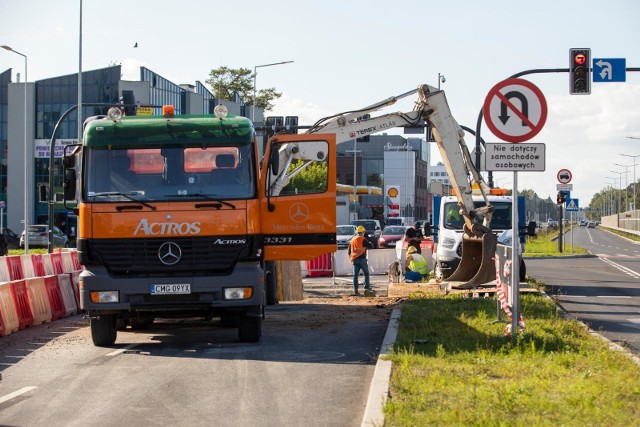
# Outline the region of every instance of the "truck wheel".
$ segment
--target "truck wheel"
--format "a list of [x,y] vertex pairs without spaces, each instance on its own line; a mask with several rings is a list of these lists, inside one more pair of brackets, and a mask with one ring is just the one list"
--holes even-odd
[[526,267],[525,263],[523,259],[520,260],[519,273],[519,278],[520,282],[525,282],[526,280]]
[[260,341],[261,335],[262,318],[259,316],[241,315],[238,319],[238,335],[241,342],[256,342]]
[[275,272],[270,269],[265,273],[265,277],[266,299],[266,305],[274,305],[278,304],[278,295],[277,282]]
[[116,315],[101,315],[97,318],[91,318],[90,325],[92,340],[95,346],[109,346],[115,343],[117,334],[116,321]]

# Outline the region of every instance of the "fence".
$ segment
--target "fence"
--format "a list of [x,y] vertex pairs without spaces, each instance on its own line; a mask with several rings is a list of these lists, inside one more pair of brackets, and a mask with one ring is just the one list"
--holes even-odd
[[78,261],[76,251],[65,251],[48,254],[18,255],[0,257],[0,335],[4,336],[32,326],[57,320],[78,313],[80,309],[80,304],[78,282],[81,267]]

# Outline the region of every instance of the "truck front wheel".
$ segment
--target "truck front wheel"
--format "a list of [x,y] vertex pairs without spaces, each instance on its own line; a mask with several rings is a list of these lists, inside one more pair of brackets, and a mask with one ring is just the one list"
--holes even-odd
[[261,337],[262,317],[258,315],[242,315],[238,317],[238,335],[241,342],[259,342]]
[[95,346],[109,346],[114,344],[116,340],[117,334],[116,315],[101,315],[90,319],[90,326],[92,339]]

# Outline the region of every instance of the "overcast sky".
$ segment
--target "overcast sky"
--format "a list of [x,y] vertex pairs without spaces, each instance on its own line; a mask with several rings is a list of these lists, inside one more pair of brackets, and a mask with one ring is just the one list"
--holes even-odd
[[[447,77],[443,87],[455,118],[462,125],[475,129],[479,112],[490,89],[500,81],[520,71],[544,68],[568,68],[569,48],[591,48],[594,58],[626,58],[627,67],[640,67],[640,2],[635,0],[541,1],[434,1],[326,0],[322,1],[284,0],[229,2],[196,0],[111,2],[84,0],[82,66],[84,71],[122,63],[124,79],[139,80],[138,66],[145,66],[176,83],[205,82],[211,69],[223,66],[252,69],[257,65],[292,60],[291,64],[258,68],[257,88],[274,87],[284,94],[270,115],[298,115],[303,126],[329,114],[364,107],[391,96],[398,95],[425,83],[436,87],[439,73]],[[548,105],[548,117],[543,130],[528,143],[546,143],[546,172],[518,172],[518,189],[533,189],[541,196],[556,195],[557,171],[567,168],[573,173],[574,192],[582,207],[589,205],[592,195],[608,185],[632,184],[634,170],[613,164],[633,165],[633,159],[619,154],[640,155],[640,137],[640,73],[628,72],[626,83],[594,83],[590,96],[570,96],[568,73],[539,74],[526,77],[542,91]],[[76,73],[79,67],[80,0],[0,0],[0,43],[28,55],[28,81]],[[10,68],[23,74],[24,58],[0,49],[0,72]],[[500,186],[512,188],[512,172],[496,172],[494,176]],[[481,134],[486,142],[501,142],[483,123]],[[390,111],[411,110],[412,101],[397,104]],[[474,139],[470,134],[466,139],[472,149]],[[640,156],[636,173],[640,179]]]

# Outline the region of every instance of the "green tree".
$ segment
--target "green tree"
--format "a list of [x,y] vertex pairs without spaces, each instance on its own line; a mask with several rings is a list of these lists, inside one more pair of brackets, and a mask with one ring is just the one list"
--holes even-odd
[[[326,162],[313,162],[305,168],[293,178],[287,187],[295,188],[298,194],[324,192],[327,188],[328,166]],[[293,170],[303,163],[299,161],[290,165],[289,171]]]
[[[234,93],[237,93],[247,105],[254,105],[253,93],[254,89],[253,82],[254,75],[250,69],[244,68],[233,69],[222,65],[221,67],[211,70],[209,77],[205,82],[210,86],[215,97],[219,99],[232,100]],[[282,93],[277,92],[275,88],[267,88],[256,91],[256,99],[255,106],[269,112],[274,108],[273,101],[281,97]]]

